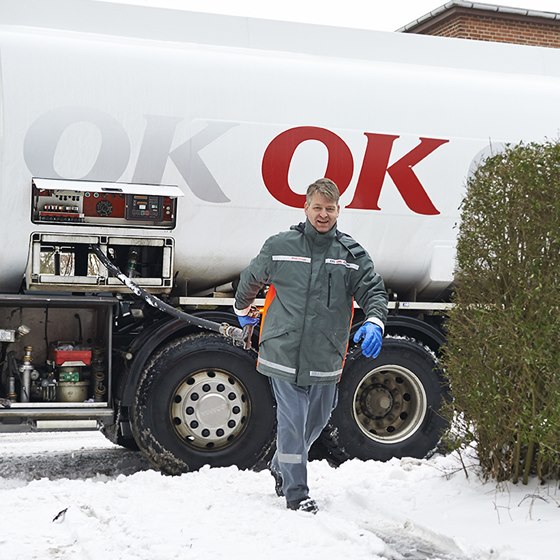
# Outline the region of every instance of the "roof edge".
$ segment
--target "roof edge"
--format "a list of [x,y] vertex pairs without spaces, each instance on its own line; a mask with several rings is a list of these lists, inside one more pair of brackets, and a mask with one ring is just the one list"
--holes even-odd
[[543,18],[543,19],[560,21],[560,13],[519,8],[490,4],[460,0],[452,0],[396,30],[396,32],[406,32],[438,16],[455,7],[478,10],[511,15]]

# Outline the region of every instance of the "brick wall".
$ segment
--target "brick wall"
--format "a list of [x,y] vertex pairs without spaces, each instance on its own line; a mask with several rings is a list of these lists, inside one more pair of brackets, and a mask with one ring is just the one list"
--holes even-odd
[[549,20],[543,17],[522,16],[496,12],[490,15],[487,11],[479,11],[475,9],[452,9],[417,25],[406,29],[406,32],[487,41],[503,42],[560,48],[560,20]]

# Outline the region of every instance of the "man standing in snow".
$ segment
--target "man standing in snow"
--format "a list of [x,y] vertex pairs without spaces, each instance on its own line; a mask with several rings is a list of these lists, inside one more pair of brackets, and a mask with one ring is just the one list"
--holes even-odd
[[242,326],[258,323],[259,319],[251,316],[251,307],[258,292],[266,285],[270,285],[267,293],[260,336],[257,370],[270,378],[277,405],[277,449],[270,466],[276,485],[277,494],[286,498],[288,508],[316,513],[318,509],[316,502],[310,498],[307,482],[307,463],[308,451],[325,426],[336,403],[337,389],[346,353],[355,299],[365,313],[366,320],[355,335],[354,342],[362,341],[362,353],[367,357],[377,357],[381,349],[383,331],[387,313],[387,296],[382,279],[374,270],[373,262],[367,252],[349,236],[338,231],[336,225],[340,209],[338,187],[330,179],[319,179],[308,187],[304,209],[307,220],[268,239],[259,253],[242,273],[236,295],[234,309]]

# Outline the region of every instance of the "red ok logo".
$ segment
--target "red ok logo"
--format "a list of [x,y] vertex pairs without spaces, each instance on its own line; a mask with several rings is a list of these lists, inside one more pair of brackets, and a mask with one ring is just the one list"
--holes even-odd
[[[365,132],[367,144],[354,196],[347,208],[374,210],[380,210],[378,201],[386,174],[390,176],[407,206],[415,213],[426,215],[436,215],[440,213],[433,203],[413,170],[414,166],[449,140],[420,137],[418,145],[398,160],[389,166],[389,160],[394,142],[400,136]],[[266,188],[276,200],[288,206],[300,208],[304,206],[305,196],[293,192],[288,183],[288,175],[291,161],[298,146],[308,140],[320,141],[327,149],[329,155],[325,175],[337,184],[342,195],[348,187],[354,173],[354,162],[350,149],[340,137],[327,129],[316,127],[296,127],[281,133],[271,141],[264,154],[262,164],[262,174]]]

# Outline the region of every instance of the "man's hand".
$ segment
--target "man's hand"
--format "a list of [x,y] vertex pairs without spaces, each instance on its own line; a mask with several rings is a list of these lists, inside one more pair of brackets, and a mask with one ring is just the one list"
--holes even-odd
[[[246,315],[237,315],[238,322],[242,328],[242,337],[243,345],[244,349],[249,350],[252,346],[252,339],[254,327],[258,325],[260,321],[260,313],[257,308],[252,306]],[[237,311],[234,305],[234,311],[238,312]]]
[[361,346],[363,356],[376,358],[380,353],[382,345],[382,337],[383,335],[381,327],[376,324],[369,322],[365,322],[358,330],[355,334],[353,340],[356,343],[363,339]]
[[260,320],[260,316],[254,317],[249,314],[248,315],[242,316],[237,316],[239,323],[241,327],[244,327],[248,325],[250,326],[254,326],[258,325]]

